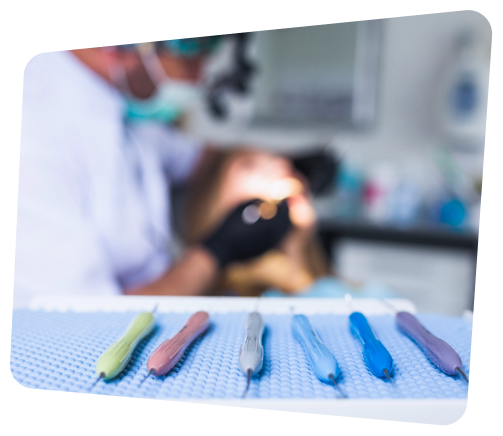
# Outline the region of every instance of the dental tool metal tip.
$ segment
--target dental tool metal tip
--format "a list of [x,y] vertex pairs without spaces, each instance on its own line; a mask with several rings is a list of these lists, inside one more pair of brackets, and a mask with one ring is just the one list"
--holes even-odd
[[97,384],[97,383],[105,377],[105,373],[101,372],[99,376],[93,384],[90,389],[90,392]]
[[153,369],[152,368],[141,382],[140,385],[144,383],[146,379],[150,377],[151,375],[155,374],[155,370]]
[[249,389],[251,378],[251,369],[248,369],[247,374],[247,382],[245,390],[242,396],[242,400],[243,399],[245,398],[247,393]]
[[460,368],[456,368],[456,372],[457,372],[464,378],[467,383],[469,383],[469,380],[465,372]]
[[336,381],[333,375],[334,374],[329,374],[329,377],[333,383],[335,387],[340,393],[343,398],[348,398],[348,396],[345,392],[339,385]]
[[385,369],[383,369],[383,372],[386,377],[390,383],[392,383],[394,386],[394,383],[387,370]]

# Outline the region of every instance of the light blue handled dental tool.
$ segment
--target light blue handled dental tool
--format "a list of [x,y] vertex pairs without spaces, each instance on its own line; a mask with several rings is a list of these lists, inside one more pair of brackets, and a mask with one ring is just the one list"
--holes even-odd
[[336,381],[340,374],[339,367],[335,358],[325,345],[321,341],[317,335],[308,319],[305,315],[297,314],[292,317],[291,325],[294,337],[299,341],[308,359],[310,366],[318,379],[324,382],[331,383],[337,388],[343,397],[347,397],[346,393],[343,391]]

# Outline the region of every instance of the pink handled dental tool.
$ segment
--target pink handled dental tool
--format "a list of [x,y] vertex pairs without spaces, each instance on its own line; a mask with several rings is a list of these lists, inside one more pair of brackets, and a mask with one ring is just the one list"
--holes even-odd
[[209,313],[201,311],[192,315],[182,329],[176,335],[162,343],[150,356],[147,362],[148,374],[142,382],[151,375],[162,376],[168,373],[177,363],[180,360],[188,346],[209,328],[210,324]]

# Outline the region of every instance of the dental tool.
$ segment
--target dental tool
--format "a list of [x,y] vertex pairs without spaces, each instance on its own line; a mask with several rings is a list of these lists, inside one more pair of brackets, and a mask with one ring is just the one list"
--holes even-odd
[[155,323],[154,313],[157,308],[157,305],[152,312],[143,312],[137,315],[131,322],[122,336],[118,340],[111,344],[99,358],[96,363],[96,373],[98,378],[91,388],[92,389],[101,379],[108,380],[112,379],[118,375],[125,367],[129,361],[136,346],[147,336],[151,333],[154,327]]
[[151,375],[162,376],[166,374],[176,365],[183,355],[186,349],[202,334],[210,327],[210,318],[208,312],[200,311],[192,315],[180,331],[176,335],[162,343],[150,356],[147,362],[148,374],[143,380],[142,383]]
[[344,392],[336,381],[340,374],[340,370],[336,359],[326,346],[322,343],[311,324],[308,318],[304,315],[298,314],[293,314],[291,324],[294,336],[300,343],[308,359],[311,368],[318,379],[324,382],[333,384],[343,397],[347,397],[347,394]]
[[386,378],[392,383],[391,377],[393,370],[393,360],[391,355],[381,342],[376,338],[370,326],[366,317],[360,312],[353,311],[352,306],[352,300],[350,295],[346,294],[345,299],[352,313],[349,315],[350,329],[353,334],[359,339],[363,347],[363,358],[371,372],[376,376],[380,378]]
[[415,316],[408,312],[402,311],[398,311],[388,301],[381,299],[384,304],[394,312],[397,326],[400,331],[411,339],[420,348],[433,364],[443,372],[451,376],[461,375],[468,384],[469,381],[467,375],[463,370],[461,358],[451,346],[441,339],[435,336],[424,327]]
[[241,398],[245,398],[246,395],[249,389],[251,377],[257,375],[262,368],[264,359],[264,348],[262,344],[262,338],[265,327],[263,319],[261,315],[257,311],[253,311],[246,317],[246,333],[244,342],[240,348],[239,357],[239,365],[242,372],[246,374],[247,378],[246,388]]

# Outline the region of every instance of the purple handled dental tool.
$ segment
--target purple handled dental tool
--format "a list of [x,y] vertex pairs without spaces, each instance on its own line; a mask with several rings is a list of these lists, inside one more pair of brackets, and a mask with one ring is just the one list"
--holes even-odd
[[460,357],[453,348],[444,341],[435,336],[424,327],[415,316],[408,312],[402,311],[397,311],[390,303],[383,299],[380,300],[385,303],[387,307],[391,308],[395,314],[396,323],[400,331],[413,340],[432,362],[436,366],[443,372],[452,376],[460,375],[469,383],[468,377],[462,368],[462,362]]

